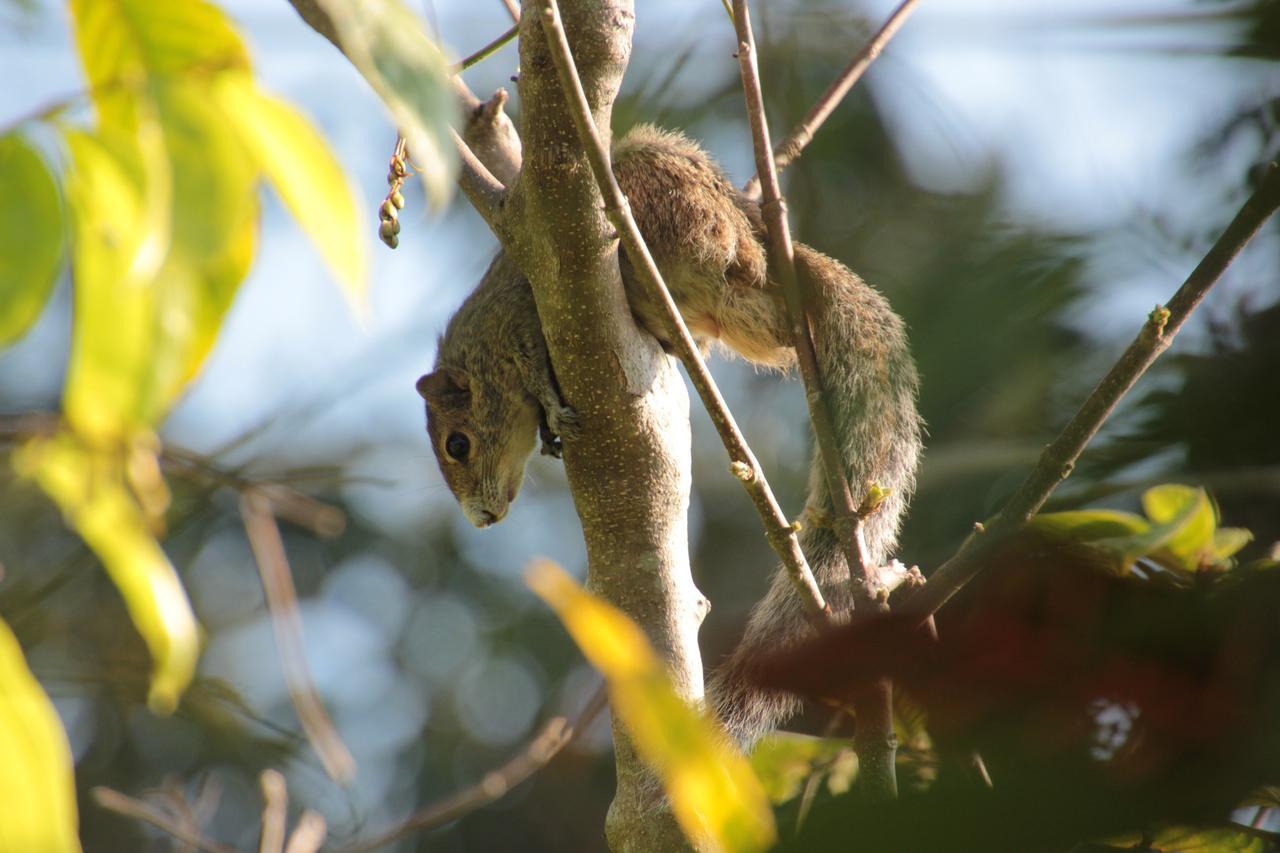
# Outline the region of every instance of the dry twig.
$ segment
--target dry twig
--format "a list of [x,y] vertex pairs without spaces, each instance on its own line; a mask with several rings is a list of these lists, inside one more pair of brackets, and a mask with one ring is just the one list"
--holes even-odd
[[[792,163],[809,143],[818,129],[827,119],[905,22],[920,0],[904,0],[894,11],[876,33],[833,81],[803,119],[774,150],[776,170],[781,171]],[[760,193],[760,178],[758,173],[748,181],[742,192],[750,198],[758,198]]]
[[985,556],[1010,534],[1021,528],[1041,507],[1057,486],[1070,474],[1082,451],[1149,366],[1167,349],[1178,331],[1228,266],[1280,205],[1280,168],[1273,162],[1258,189],[1248,200],[1166,306],[1158,306],[1113,367],[1097,385],[1056,439],[1044,449],[1038,462],[1000,512],[930,576],[927,583],[904,603],[906,611],[923,619],[935,612],[982,569]]
[[[857,533],[858,515],[847,478],[811,336],[812,298],[797,280],[794,263],[794,250],[786,218],[786,207],[780,193],[764,109],[747,0],[734,0],[734,23],[738,38],[738,56],[757,166],[763,191],[762,211],[768,231],[771,265],[781,280],[793,328],[793,339],[817,443],[836,514],[833,526],[847,549],[855,606],[861,605],[864,610],[887,609],[887,602],[879,595],[873,567],[868,565],[864,549],[859,549]],[[858,724],[854,741],[860,763],[860,781],[873,798],[896,797],[895,742],[892,723],[892,686],[886,678],[868,685],[853,697]]]
[[543,3],[543,24],[570,111],[605,203],[605,211],[644,286],[666,311],[669,336],[719,434],[731,460],[731,470],[749,494],[763,522],[767,538],[785,566],[810,615],[821,622],[829,610],[798,543],[795,526],[787,520],[771,490],[763,472],[711,376],[633,218],[629,205],[613,175],[607,151],[595,128],[554,0]]
[[355,762],[333,725],[315,688],[305,658],[296,595],[281,535],[269,503],[262,495],[251,490],[242,493],[240,508],[246,532],[258,566],[287,689],[302,726],[330,778],[343,783],[350,781],[355,775]]
[[236,853],[233,847],[207,838],[179,822],[172,819],[158,808],[144,801],[133,798],[107,787],[101,786],[92,789],[92,796],[98,805],[112,812],[150,824],[182,842],[206,853]]
[[392,843],[413,834],[446,824],[497,800],[543,767],[570,742],[586,729],[607,704],[606,686],[601,684],[575,719],[571,722],[562,717],[552,718],[525,748],[500,767],[487,773],[480,782],[415,812],[396,826],[372,838],[344,849],[341,853],[363,853]]

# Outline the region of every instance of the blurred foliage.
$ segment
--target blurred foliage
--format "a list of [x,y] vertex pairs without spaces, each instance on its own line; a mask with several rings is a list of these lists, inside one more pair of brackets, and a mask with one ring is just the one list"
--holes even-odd
[[[1150,849],[1268,849],[1280,836],[1218,828],[1258,787],[1280,782],[1280,744],[1273,729],[1280,705],[1280,574],[1274,563],[1233,569],[1217,556],[1219,530],[1204,492],[1177,486],[1152,489],[1144,495],[1149,520],[1085,511],[1043,516],[998,551],[987,570],[938,615],[939,643],[904,617],[886,616],[839,629],[760,665],[762,683],[843,701],[869,679],[887,675],[926,709],[929,735],[942,761],[937,785],[906,791],[899,803],[872,811],[848,796],[819,804],[789,849],[832,850],[857,826],[860,840],[877,849],[978,850],[1071,849],[1074,844],[1125,832],[1143,834]],[[995,787],[973,785],[954,756],[981,754]],[[1120,564],[1166,566],[1164,572],[1116,572]],[[1191,573],[1191,583],[1166,583],[1172,572]],[[1224,839],[1244,839],[1245,846],[1212,847]]]
[[765,794],[748,763],[703,710],[691,706],[676,692],[664,666],[641,629],[617,608],[583,590],[558,565],[545,561],[533,564],[527,575],[528,584],[555,610],[582,651],[607,679],[611,711],[620,717],[640,757],[658,774],[682,830],[696,849],[754,852],[771,847],[778,837]]
[[[116,303],[103,275],[99,329],[79,325],[67,388],[91,434],[127,425],[130,440],[114,447],[104,493],[67,481],[77,500],[126,497],[136,505],[112,536],[154,530],[207,632],[208,657],[172,717],[147,715],[149,652],[116,590],[36,486],[0,465],[0,610],[68,724],[81,803],[95,784],[136,792],[166,784],[188,796],[221,788],[206,833],[249,849],[260,810],[255,777],[267,765],[287,768],[293,801],[325,807],[337,844],[485,777],[543,717],[582,703],[582,660],[555,619],[493,565],[500,561],[458,525],[453,505],[407,530],[386,524],[368,502],[402,497],[369,479],[378,452],[402,467],[432,467],[424,443],[394,443],[373,411],[355,433],[272,443],[252,434],[203,473],[179,464],[135,425],[165,433],[164,414],[198,370],[255,251],[258,179],[269,180],[355,297],[362,253],[330,236],[358,232],[337,184],[298,181],[325,171],[325,155],[288,106],[252,86],[240,38],[200,4],[121,2],[76,4],[103,27],[112,13],[201,15],[210,36],[183,46],[181,63],[150,40],[178,31],[137,29],[114,59],[137,85],[95,91],[99,123],[73,122],[63,107],[0,137],[0,272],[8,286],[12,247],[21,248],[23,288],[0,287],[0,339],[28,327],[66,260],[65,232],[113,239],[72,245],[71,266],[89,249],[130,275],[177,283],[150,302]],[[1249,711],[1276,711],[1270,622],[1275,581],[1252,568],[1280,536],[1275,379],[1280,323],[1275,262],[1255,273],[1240,304],[1208,303],[1208,337],[1182,339],[1084,459],[1054,509],[1106,499],[1074,520],[1114,541],[1069,548],[1048,538],[1021,555],[1037,565],[1025,587],[1013,566],[973,593],[1000,603],[1008,620],[958,608],[941,632],[951,657],[922,656],[915,692],[898,696],[902,807],[869,812],[837,795],[854,771],[840,745],[783,736],[755,758],[790,834],[811,778],[819,779],[797,850],[836,844],[892,849],[867,828],[938,835],[899,849],[997,849],[991,834],[1050,850],[1061,836],[1116,839],[1141,817],[1169,825],[1123,841],[1153,850],[1204,844],[1248,851],[1271,837],[1224,823],[1250,772],[1275,759],[1275,740]],[[797,236],[858,269],[907,318],[922,375],[929,453],[903,541],[903,559],[931,568],[1010,491],[1122,343],[1090,331],[1092,321],[1118,304],[1094,249],[1109,240],[1140,259],[1198,250],[1217,234],[1261,164],[1280,150],[1275,101],[1268,93],[1238,102],[1187,156],[1186,173],[1218,167],[1211,192],[1177,200],[1194,231],[1160,243],[1158,227],[1115,234],[1074,233],[1009,216],[1004,164],[994,160],[955,192],[939,192],[914,179],[876,86],[892,47],[786,175]],[[356,788],[336,792],[310,756],[276,672],[258,583],[236,509],[237,478],[288,481],[348,514],[344,535],[324,540],[297,526],[283,531],[325,697],[362,764]],[[598,850],[612,786],[612,763],[599,731],[496,804],[409,844],[425,850]],[[727,25],[724,34],[663,32],[661,56],[636,51],[615,120],[684,127],[730,159],[746,136]],[[773,558],[715,443],[698,439],[692,536],[699,585],[716,604],[702,634],[708,669],[728,646],[773,569]],[[775,136],[801,115],[873,25],[843,3],[811,1],[761,8],[762,67]],[[717,365],[735,409],[786,506],[799,508],[805,488],[804,413],[795,384]],[[89,850],[169,849],[156,832],[86,804],[80,832]],[[1240,4],[1238,41],[1213,62],[1276,58],[1276,2]],[[1179,532],[1217,523],[1221,516],[1255,533],[1231,570],[1202,538],[1215,570],[1203,572],[1201,549],[1174,548]],[[523,533],[577,539],[561,479],[546,475],[521,501],[552,506]],[[1204,679],[1218,660],[1239,661],[1229,709],[1244,716],[1198,745],[1183,735],[1202,726],[1220,686]],[[1141,492],[1172,479],[1211,487],[1171,514],[1143,510]],[[1152,739],[1116,741],[1127,710],[1120,698],[1154,706]],[[1117,694],[1109,729],[1084,698],[1100,681],[1146,692]],[[977,790],[963,760],[974,744],[988,757],[1000,800]],[[389,84],[438,58],[420,51],[365,71]],[[84,363],[88,346],[133,377],[122,386]],[[901,89],[951,132],[926,86],[910,78]],[[301,434],[316,413],[290,419],[281,404],[275,434]],[[77,181],[93,180],[93,209],[68,204]],[[2,420],[0,444],[12,451],[31,433]],[[85,64],[113,74],[96,36]],[[1089,749],[1117,741],[1117,758],[1100,764]],[[187,59],[202,66],[195,79],[171,79]],[[417,36],[383,31],[394,52]],[[414,91],[410,114],[440,93]],[[432,142],[413,146],[415,161],[428,163]],[[78,317],[88,314],[87,292],[73,292]],[[1275,254],[1275,223],[1258,252]],[[440,113],[419,116],[430,135]],[[1117,783],[1114,764],[1134,773]]]
[[77,822],[70,750],[55,709],[27,667],[20,646],[7,625],[0,621],[0,796],[5,804],[5,818],[0,823],[0,851],[78,851]]

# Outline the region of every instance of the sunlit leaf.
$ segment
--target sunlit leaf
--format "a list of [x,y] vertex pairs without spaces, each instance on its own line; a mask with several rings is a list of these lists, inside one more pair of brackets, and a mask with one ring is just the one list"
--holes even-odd
[[1145,533],[1151,525],[1143,518],[1134,514],[1104,509],[1094,509],[1046,513],[1035,516],[1029,523],[1032,528],[1059,538],[1068,538],[1076,541],[1087,542],[1107,538],[1115,538]]
[[55,709],[30,671],[18,642],[6,624],[0,620],[0,851],[78,851],[77,813],[71,750]]
[[422,168],[422,177],[433,203],[441,206],[449,197],[457,164],[450,136],[450,125],[456,121],[458,108],[449,83],[449,67],[437,44],[425,32],[421,22],[400,0],[318,0],[335,24],[345,53],[387,106],[397,127],[406,138],[413,161]]
[[74,426],[86,435],[117,439],[148,423],[148,398],[157,318],[155,277],[168,251],[168,170],[155,166],[156,153],[140,147],[146,144],[163,152],[158,130],[146,125],[138,135],[141,145],[129,145],[130,141],[73,131],[64,134],[71,162],[67,180],[67,194],[72,215],[74,298],[72,350],[64,396],[65,412]]
[[1108,843],[1119,848],[1141,845],[1142,849],[1172,853],[1266,853],[1274,848],[1265,838],[1239,827],[1219,827],[1204,829],[1185,827],[1167,827],[1151,835],[1141,836],[1135,835],[1118,838],[1108,839]]
[[633,739],[637,752],[661,778],[681,828],[702,849],[744,851],[766,849],[776,838],[768,801],[748,762],[703,714],[683,702],[675,692],[665,670],[642,631],[620,611],[581,589],[565,572],[547,561],[535,564],[528,573],[528,584],[555,610],[584,654],[607,677],[612,707]]
[[[779,731],[770,734],[757,743],[750,756],[751,766],[772,803],[782,804],[801,794],[809,777],[816,772],[823,772],[824,767],[843,754],[852,752],[852,741],[845,739],[821,738],[800,734]],[[852,778],[845,778],[837,787],[843,788]]]
[[363,304],[366,274],[364,236],[357,205],[341,167],[324,140],[302,113],[283,101],[259,90],[248,75],[224,75],[215,89],[220,105],[293,215],[319,249],[356,307]]
[[[64,432],[52,438],[34,440],[15,455],[14,463],[19,473],[34,479],[57,502],[67,520],[99,558],[122,595],[133,622],[146,643],[154,662],[148,702],[157,713],[171,713],[194,673],[199,644],[197,624],[177,574],[148,528],[144,512],[126,484],[126,453],[112,448],[90,447],[72,434]],[[147,443],[135,442],[133,452]]]
[[1142,496],[1143,509],[1155,524],[1168,524],[1178,521],[1177,532],[1163,545],[1173,554],[1189,562],[1189,568],[1195,568],[1201,555],[1212,551],[1214,531],[1217,525],[1217,513],[1204,489],[1175,484],[1165,484],[1148,489]]
[[1241,528],[1220,528],[1214,532],[1212,544],[1210,549],[1214,562],[1220,563],[1230,558],[1252,541],[1253,535],[1251,531]]
[[77,45],[103,125],[127,130],[133,126],[138,95],[157,77],[198,76],[226,69],[249,70],[250,62],[243,43],[225,14],[217,7],[202,0],[157,3],[152,0],[71,0],[70,5]]
[[63,254],[64,225],[58,188],[52,175],[39,154],[16,132],[0,136],[0,348],[23,334],[34,322],[47,300],[55,282]]

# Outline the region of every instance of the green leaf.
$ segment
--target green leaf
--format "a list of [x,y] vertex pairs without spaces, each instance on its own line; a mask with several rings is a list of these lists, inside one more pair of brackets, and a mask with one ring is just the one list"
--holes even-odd
[[357,310],[364,304],[366,272],[364,233],[356,202],[341,167],[324,140],[303,114],[282,100],[260,91],[248,75],[224,75],[215,89],[218,102],[239,135],[294,216],[323,255]]
[[78,49],[103,126],[131,129],[136,121],[137,100],[155,78],[178,77],[195,78],[228,69],[250,70],[250,62],[244,44],[225,14],[217,7],[202,0],[183,0],[179,2],[155,2],[151,0],[71,0],[70,5]]
[[123,140],[73,131],[64,134],[71,162],[67,180],[67,195],[72,216],[74,303],[71,355],[64,395],[64,408],[69,420],[80,433],[114,441],[146,425],[150,414],[148,377],[160,366],[153,364],[157,300],[155,278],[168,252],[168,169],[155,167],[156,148],[164,152],[155,129],[138,134],[151,151]]
[[59,192],[53,176],[38,153],[18,133],[0,135],[0,347],[4,347],[22,335],[34,323],[52,291],[61,262],[64,248],[64,225]]
[[[1191,827],[1166,827],[1145,839],[1145,848],[1166,853],[1265,853],[1273,848],[1262,836],[1238,827],[1195,828]],[[1134,836],[1124,839],[1114,839],[1113,843],[1135,844],[1143,842],[1141,838]]]
[[1254,539],[1250,530],[1240,528],[1220,528],[1214,532],[1211,550],[1214,563],[1221,563],[1229,559]]
[[609,686],[611,707],[624,724],[640,757],[653,768],[663,783],[679,825],[697,849],[748,851],[767,849],[777,838],[767,798],[747,761],[708,717],[681,700],[643,632],[622,612],[581,589],[562,569],[546,561],[534,565],[527,574],[530,586],[553,607],[586,657],[604,674]]
[[52,704],[28,668],[21,647],[7,625],[0,620],[0,851],[79,851],[76,801],[71,752],[59,718]]
[[429,196],[438,207],[444,204],[450,196],[457,164],[449,126],[457,121],[458,106],[450,85],[450,69],[440,49],[425,32],[419,19],[399,0],[317,0],[335,24],[344,52],[386,105],[397,127],[407,140],[411,158],[419,167]]
[[1090,542],[1103,539],[1115,539],[1146,533],[1151,525],[1143,518],[1131,513],[1101,509],[1048,513],[1035,516],[1028,523],[1033,529],[1057,539],[1067,539],[1080,542]]
[[1143,508],[1150,519],[1158,525],[1176,524],[1176,531],[1163,546],[1172,553],[1186,562],[1189,569],[1198,568],[1201,558],[1212,550],[1214,533],[1218,522],[1216,510],[1204,489],[1175,484],[1165,484],[1148,489],[1142,496]]
[[[157,713],[170,713],[193,676],[200,643],[195,618],[178,576],[147,526],[147,514],[130,488],[128,469],[138,464],[128,457],[152,442],[140,436],[128,451],[102,446],[91,446],[69,432],[31,442],[14,455],[14,465],[20,474],[34,480],[57,502],[69,523],[97,555],[124,598],[129,614],[147,645],[154,663],[148,702]],[[152,467],[158,469],[153,450]]]
[[[780,805],[800,795],[810,777],[815,773],[825,772],[826,767],[834,765],[833,774],[836,789],[843,788],[853,780],[840,772],[849,770],[847,766],[839,764],[847,754],[853,755],[852,741],[846,739],[824,738],[779,731],[770,734],[757,743],[750,756],[751,765],[771,802]],[[856,774],[856,754],[853,767]]]

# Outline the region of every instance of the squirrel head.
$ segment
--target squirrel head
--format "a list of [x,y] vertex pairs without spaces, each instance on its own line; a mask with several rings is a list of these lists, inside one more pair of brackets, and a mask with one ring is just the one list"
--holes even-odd
[[426,402],[427,430],[444,479],[469,521],[478,527],[486,527],[503,519],[523,482],[526,462],[534,447],[540,418],[538,403],[526,394],[486,384],[464,369],[439,365],[433,372],[421,377],[415,386]]

